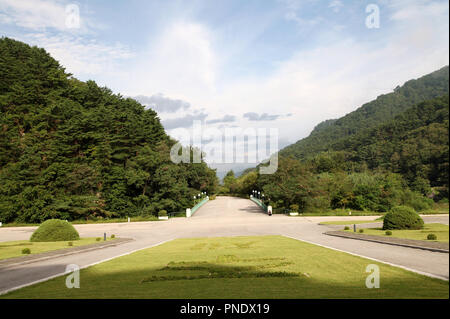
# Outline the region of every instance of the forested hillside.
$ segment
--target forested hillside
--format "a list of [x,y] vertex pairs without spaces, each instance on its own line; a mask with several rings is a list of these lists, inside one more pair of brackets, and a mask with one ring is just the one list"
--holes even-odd
[[351,136],[357,133],[361,130],[374,127],[391,120],[395,117],[418,103],[438,97],[449,93],[449,67],[447,66],[439,70],[415,80],[410,80],[400,87],[395,88],[394,92],[380,96],[375,100],[365,104],[356,110],[337,120],[329,120],[319,124],[308,137],[288,146],[279,152],[281,156],[292,156],[299,159],[304,159],[315,155],[322,151],[328,150],[331,144]]
[[81,82],[65,72],[64,68],[44,50],[7,38],[0,38],[0,222],[40,222],[49,218],[82,219],[156,214],[159,210],[176,211],[192,206],[193,195],[200,191],[213,192],[217,184],[216,172],[208,168],[206,164],[173,164],[170,160],[170,147],[175,143],[165,132],[156,113],[132,99],[113,94],[109,89],[99,86],[93,81]]
[[[434,201],[448,201],[449,175],[449,119],[448,66],[418,80],[410,81],[390,95],[385,95],[340,119],[320,123],[309,137],[285,149],[280,152],[278,171],[272,175],[259,175],[257,170],[249,171],[238,179],[230,174],[225,180],[223,191],[235,194],[249,194],[254,189],[261,190],[265,195],[265,201],[278,210],[299,210],[303,212],[319,212],[331,209],[350,208],[359,210],[386,211],[397,205],[408,205],[419,211],[430,208]],[[412,101],[426,98],[433,96],[412,106]]]
[[[348,154],[347,160],[364,165],[370,169],[381,169],[402,174],[411,186],[416,187],[420,185],[443,186],[448,188],[449,146],[448,132],[449,128],[449,95],[423,102],[399,115],[394,120],[371,129],[361,131],[350,138],[332,144],[330,148],[336,151],[345,150]],[[422,192],[426,193],[425,189],[419,188]]]

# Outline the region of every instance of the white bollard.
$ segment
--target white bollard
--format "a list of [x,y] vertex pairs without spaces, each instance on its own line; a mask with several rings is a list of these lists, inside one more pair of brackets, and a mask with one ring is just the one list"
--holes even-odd
[[0,227],[2,227],[2,222],[0,222]]
[[186,217],[189,217],[187,218],[191,217],[191,210],[192,209],[188,208],[186,210]]
[[130,217],[128,217],[128,223],[130,223]]
[[272,206],[269,205],[267,208],[267,211],[270,217],[272,214]]
[[349,211],[349,215],[351,215],[351,211]]

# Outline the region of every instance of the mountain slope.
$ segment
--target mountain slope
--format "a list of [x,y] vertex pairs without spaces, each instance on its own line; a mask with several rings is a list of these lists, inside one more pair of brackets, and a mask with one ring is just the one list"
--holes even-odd
[[435,98],[449,93],[449,67],[447,66],[439,70],[415,80],[411,80],[405,83],[402,87],[398,87],[391,93],[380,96],[375,100],[365,104],[356,110],[337,120],[330,120],[320,123],[309,136],[283,149],[278,153],[282,156],[290,156],[300,159],[305,159],[313,156],[322,151],[329,150],[331,145],[338,141],[349,137],[361,131],[389,121],[409,108],[421,102]]

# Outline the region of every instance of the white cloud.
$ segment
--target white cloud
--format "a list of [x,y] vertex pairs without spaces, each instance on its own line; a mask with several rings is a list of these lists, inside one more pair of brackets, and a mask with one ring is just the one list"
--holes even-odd
[[[443,19],[447,18],[448,22],[448,13],[449,5],[448,1],[437,1],[437,2],[426,0],[422,0],[411,2],[406,2],[403,0],[392,1],[387,5],[395,10],[394,14],[390,18],[391,20],[400,21],[416,21],[416,24],[427,20],[431,17],[435,19],[438,18]],[[445,17],[444,13],[447,13],[447,17]]]
[[335,12],[338,13],[343,6],[343,5],[342,1],[338,0],[334,0],[330,2],[328,6],[330,8]]
[[68,32],[69,31],[86,31],[87,27],[82,16],[80,16],[80,27],[77,29],[70,28],[66,23],[66,19],[71,12],[66,11],[67,5],[71,3],[66,1],[54,0],[29,0],[25,1],[19,0],[0,0],[0,10],[2,13],[0,16],[0,22],[2,23],[11,24],[36,31],[42,31],[49,29]]
[[[119,43],[107,44],[96,40],[92,36],[94,31],[105,27],[89,19],[90,12],[86,10],[82,12],[77,3],[65,0],[29,0],[25,1],[9,0],[0,0],[0,24],[7,25],[12,25],[18,28],[13,37],[24,42],[44,48],[66,68],[68,72],[83,78],[91,78],[100,74],[118,74],[118,63],[132,57],[133,53],[126,47]],[[79,18],[69,19],[71,14],[76,14]]]
[[133,53],[126,47],[118,43],[110,46],[95,40],[69,34],[65,34],[49,35],[45,33],[30,33],[18,39],[27,43],[43,47],[57,60],[66,68],[67,72],[74,74],[77,76],[90,77],[101,74],[105,75],[110,74],[118,75],[118,66],[121,61],[129,59],[133,57]]
[[[199,111],[207,107],[210,114],[210,109],[214,109],[213,100],[217,90],[216,85],[216,78],[219,71],[218,53],[212,47],[213,35],[205,26],[197,23],[184,22],[178,21],[177,23],[170,25],[154,39],[149,39],[147,47],[140,52],[132,64],[126,64],[120,72],[120,81],[112,81],[116,90],[130,96],[144,95],[151,96],[159,93],[171,99],[187,101],[192,107],[189,111],[189,115],[195,110]],[[218,117],[224,115],[213,111],[211,115]],[[163,119],[171,118],[170,114],[164,114]],[[179,109],[176,115],[181,116]]]

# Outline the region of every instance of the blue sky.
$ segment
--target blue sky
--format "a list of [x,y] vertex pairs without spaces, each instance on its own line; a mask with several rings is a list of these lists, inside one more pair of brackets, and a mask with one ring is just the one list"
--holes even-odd
[[[190,1],[24,0],[0,0],[0,34],[46,48],[70,72],[82,80],[93,79],[98,83],[126,96],[139,96],[141,100],[155,108],[169,132],[179,126],[185,127],[194,119],[201,119],[217,127],[229,126],[278,128],[280,147],[307,136],[320,121],[342,116],[381,94],[390,92],[397,85],[435,70],[449,63],[448,38],[449,20],[448,1],[432,0],[302,0]],[[380,27],[368,29],[366,25],[366,6],[374,3],[379,9]],[[79,10],[80,27],[67,27],[67,5],[76,5]]]

